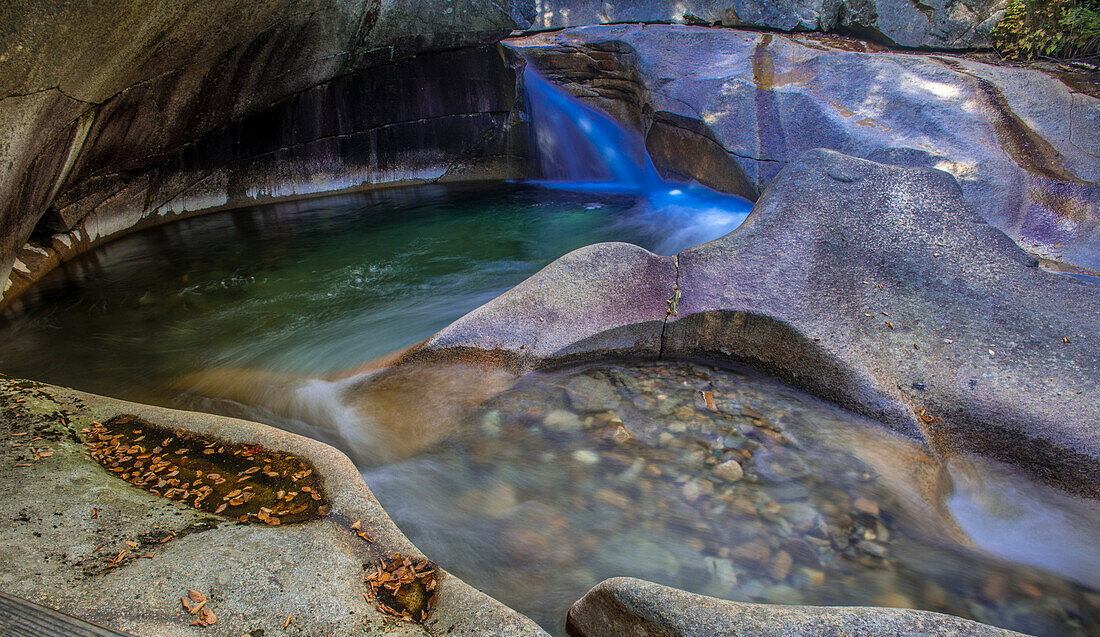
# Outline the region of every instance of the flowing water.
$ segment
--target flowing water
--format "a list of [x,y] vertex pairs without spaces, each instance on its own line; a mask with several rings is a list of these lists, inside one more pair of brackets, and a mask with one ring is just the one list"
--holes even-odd
[[488,401],[450,437],[405,460],[364,470],[364,477],[398,525],[422,549],[467,581],[563,635],[565,612],[589,588],[609,576],[633,576],[725,599],[784,604],[872,605],[940,611],[1038,635],[1100,635],[1100,597],[1098,577],[1100,506],[1034,483],[1008,467],[980,458],[958,457],[945,464],[933,459],[917,444],[884,431],[881,426],[750,370],[672,363],[610,363],[529,375],[513,388]]
[[670,182],[661,178],[646,150],[642,136],[621,126],[606,114],[588,106],[559,89],[528,67],[525,73],[525,87],[530,110],[532,144],[540,173],[539,184],[552,189],[587,193],[598,192],[626,193],[638,197],[639,218],[651,225],[662,227],[672,242],[681,246],[696,245],[722,236],[742,223],[752,209],[752,203],[743,197],[718,192],[697,183]]
[[58,268],[30,290],[0,324],[0,371],[119,397],[173,404],[180,376],[209,369],[246,367],[316,376],[350,368],[423,339],[516,284],[562,254],[599,241],[621,240],[658,250],[683,248],[670,242],[669,228],[648,222],[635,196],[582,195],[517,186],[487,190],[450,187],[421,187],[286,202],[184,220],[124,237]]
[[[517,380],[506,374],[438,365],[363,372],[360,365],[423,339],[574,248],[605,240],[629,241],[665,254],[720,236],[744,220],[749,202],[700,187],[661,181],[637,136],[531,74],[527,82],[542,178],[537,184],[482,189],[427,187],[286,202],[196,218],[129,235],[61,267],[31,289],[0,323],[0,371],[114,396],[247,416],[334,443],[359,463],[365,479],[404,532],[439,564],[561,635],[568,606],[604,577],[630,575],[729,599],[783,603],[883,605],[942,611],[1038,635],[1100,635],[1100,506],[1053,490],[989,459],[961,456],[942,461],[878,425],[748,369],[720,369],[694,362],[607,363],[532,374]],[[204,377],[212,395],[197,398],[193,391]]]

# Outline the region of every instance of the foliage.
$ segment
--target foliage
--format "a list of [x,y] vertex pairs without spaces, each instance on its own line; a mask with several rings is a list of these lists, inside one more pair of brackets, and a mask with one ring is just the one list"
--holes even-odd
[[1005,57],[1029,59],[1036,57],[1078,58],[1095,57],[1100,53],[1100,0],[1012,0],[1006,10],[1005,16],[992,33],[992,43]]

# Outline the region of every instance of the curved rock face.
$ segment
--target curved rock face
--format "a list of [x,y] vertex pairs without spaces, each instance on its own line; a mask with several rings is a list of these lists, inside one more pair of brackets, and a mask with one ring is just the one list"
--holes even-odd
[[[0,11],[0,277],[6,297],[12,298],[36,271],[96,241],[156,219],[273,196],[299,194],[383,182],[506,175],[508,150],[502,131],[515,107],[515,63],[492,43],[528,21],[517,3],[473,0],[454,2],[389,3],[378,0],[253,3],[227,2],[133,2],[96,5],[29,0],[6,4]],[[14,259],[33,230],[36,241]]]
[[[829,399],[912,433],[922,431],[937,451],[949,454],[966,448],[1029,468],[1069,488],[1100,494],[1085,476],[1097,474],[1100,455],[1100,392],[1096,389],[1100,365],[1100,286],[1039,269],[1035,260],[964,205],[957,183],[944,172],[886,166],[825,151],[811,151],[784,170],[774,181],[744,224],[729,236],[679,253],[678,281],[684,293],[678,317],[665,328],[664,352],[685,355],[731,355],[758,361]],[[760,337],[741,313],[771,316],[803,337],[800,341],[776,332]],[[846,376],[810,358],[820,348],[824,360],[840,360]]]
[[[195,634],[193,619],[181,606],[180,597],[195,589],[207,597],[217,619],[204,632],[219,637],[286,630],[302,634],[346,637],[368,634],[420,637],[431,635],[548,637],[534,622],[448,573],[438,579],[438,603],[425,624],[399,621],[379,610],[364,581],[365,571],[395,552],[417,560],[426,557],[397,529],[348,457],[325,444],[254,422],[136,404],[31,382],[0,378],[0,425],[6,434],[34,430],[52,451],[31,463],[22,449],[6,444],[0,451],[0,470],[4,471],[0,514],[14,522],[0,525],[0,543],[7,558],[0,567],[0,586],[4,591],[133,635],[183,636]],[[78,433],[123,414],[192,437],[288,454],[309,464],[322,481],[330,510],[319,519],[297,524],[238,524],[236,517],[223,517],[133,486],[91,460]],[[3,633],[13,634],[6,622]]]
[[955,56],[896,53],[869,49],[861,43],[815,36],[786,36],[721,29],[658,25],[614,25],[540,34],[506,41],[567,89],[601,106],[627,123],[643,122],[693,132],[741,166],[755,188],[762,191],[783,166],[811,148],[822,147],[885,163],[942,169],[956,176],[966,199],[981,215],[1035,255],[1100,270],[1100,121],[1100,85],[1029,68],[994,66]]
[[982,637],[1022,637],[1021,633],[1002,629],[944,614],[907,609],[850,607],[782,606],[726,601],[687,592],[632,578],[614,578],[601,582],[570,608],[568,619],[569,633],[577,637],[610,637],[644,635],[659,635],[663,637],[731,637],[743,635],[762,637],[784,637],[792,634],[807,637],[840,637],[848,635]]
[[904,0],[827,0],[764,2],[740,0],[695,0],[691,1],[645,0],[638,2],[579,0],[534,0],[535,12],[533,23],[536,28],[552,28],[624,22],[676,22],[696,25],[745,26],[790,31],[836,32],[860,36],[887,44],[938,49],[985,47],[989,45],[989,34],[1003,16],[1007,0],[931,0],[927,2]]
[[624,244],[596,244],[567,255],[512,290],[446,328],[408,357],[493,355],[521,372],[571,359],[629,355],[645,357],[700,357],[756,365],[812,392],[929,443],[943,455],[969,450],[1015,464],[1061,487],[1095,497],[1100,495],[1100,429],[1100,286],[1048,271],[965,205],[957,182],[942,171],[889,166],[815,149],[777,175],[742,226],[722,239],[683,251],[673,261]]

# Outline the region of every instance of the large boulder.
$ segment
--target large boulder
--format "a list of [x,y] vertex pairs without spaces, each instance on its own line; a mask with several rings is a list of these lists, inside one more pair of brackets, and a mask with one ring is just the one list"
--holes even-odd
[[988,47],[990,32],[1004,15],[1007,0],[931,0],[927,2],[914,2],[907,0],[828,0],[761,2],[742,0],[645,0],[636,2],[583,0],[540,0],[534,22],[536,28],[552,28],[622,22],[674,22],[698,25],[745,26],[785,31],[814,31],[852,34],[894,45],[939,49]]
[[598,244],[567,255],[506,294],[449,326],[407,357],[494,358],[520,372],[571,359],[618,355],[701,358],[747,362],[928,444],[938,453],[975,452],[1015,464],[1058,486],[1095,497],[1100,494],[1100,290],[1100,286],[1038,268],[1038,262],[968,207],[957,182],[944,171],[884,165],[817,149],[788,166],[773,181],[742,226],[721,239],[681,252],[673,261],[624,244]]
[[662,332],[676,278],[675,258],[658,256],[630,243],[602,243],[578,249],[562,257],[501,296],[468,314],[435,335],[421,348],[410,353],[409,358],[433,356],[440,352],[460,352],[464,356],[483,357],[482,351],[496,353],[500,362],[520,372],[533,370],[548,360],[564,360],[575,356],[585,358],[625,355],[655,358],[660,355]]
[[683,294],[678,316],[664,329],[664,354],[725,356],[753,361],[825,397],[910,434],[925,436],[936,451],[946,454],[968,449],[1022,466],[1069,489],[1100,496],[1100,427],[1100,286],[1047,271],[966,205],[956,181],[942,171],[893,167],[820,150],[807,152],[774,180],[742,226],[723,238],[679,253],[678,279]]
[[[0,590],[128,634],[182,637],[198,633],[179,599],[193,589],[207,596],[217,620],[202,633],[218,637],[287,633],[348,637],[370,633],[414,637],[437,633],[457,636],[548,637],[534,622],[450,574],[440,571],[438,602],[425,625],[400,621],[379,611],[363,578],[381,558],[396,552],[417,560],[425,557],[400,531],[367,487],[359,470],[339,451],[322,443],[255,422],[136,404],[3,376],[0,380],[0,432],[36,432],[35,447],[49,452],[29,454],[26,447],[6,444],[0,449],[0,514],[5,522],[0,527]],[[318,478],[330,510],[321,517],[307,522],[272,525],[242,523],[133,486],[91,459],[79,433],[125,413],[177,434],[178,441],[190,436],[289,454],[309,465]],[[4,622],[2,634],[59,634],[63,633],[16,633]]]
[[[1093,149],[1100,147],[1100,82],[1055,71],[983,63],[964,56],[891,52],[853,41],[809,35],[788,35],[672,25],[611,25],[532,35],[507,41],[558,84],[646,133],[654,157],[679,158],[683,172],[737,192],[736,179],[728,185],[713,181],[711,168],[692,169],[692,164],[715,165],[722,161],[738,164],[754,190],[763,190],[782,167],[810,148],[822,147],[881,162],[946,170],[959,180],[968,203],[1032,254],[1100,271],[1100,164]],[[693,141],[692,146],[672,141],[669,130]]]
[[515,61],[502,56],[494,42],[528,21],[518,3],[483,0],[395,3],[372,0],[309,0],[305,2],[175,2],[71,3],[49,0],[20,0],[0,7],[0,264],[0,295],[9,300],[32,280],[64,258],[132,228],[199,211],[248,203],[259,199],[399,181],[507,176],[509,151],[504,133],[516,103]]
[[724,601],[632,578],[613,578],[600,583],[571,607],[568,617],[568,632],[575,637],[610,637],[642,635],[659,635],[663,637],[735,637],[751,635],[755,637],[841,637],[860,635],[880,637],[926,636],[971,637],[1019,637],[1019,633],[939,613],[905,609],[858,607],[785,606]]

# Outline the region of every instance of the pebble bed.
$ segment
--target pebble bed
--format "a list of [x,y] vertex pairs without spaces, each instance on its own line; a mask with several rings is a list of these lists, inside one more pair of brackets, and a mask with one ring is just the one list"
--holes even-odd
[[1010,563],[975,548],[940,505],[952,487],[941,466],[914,443],[884,431],[880,426],[769,378],[745,371],[719,369],[695,363],[641,363],[577,368],[529,376],[521,384],[487,403],[457,436],[413,459],[364,472],[367,482],[405,533],[445,568],[531,617],[555,634],[563,634],[566,609],[590,587],[610,576],[634,576],[724,599],[783,604],[862,605],[917,608],[948,613],[1036,635],[1100,635],[1100,593],[1039,569]]

